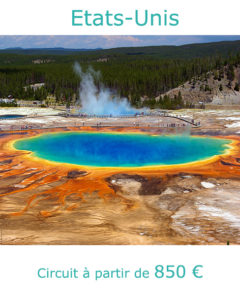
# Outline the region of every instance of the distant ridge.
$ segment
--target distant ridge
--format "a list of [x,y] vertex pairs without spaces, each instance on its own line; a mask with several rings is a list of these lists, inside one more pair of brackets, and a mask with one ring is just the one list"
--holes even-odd
[[185,58],[202,57],[218,55],[229,55],[229,53],[236,53],[240,52],[240,40],[233,41],[224,41],[216,42],[200,43],[196,43],[186,44],[178,46],[170,45],[152,46],[130,47],[122,47],[106,49],[100,48],[90,49],[82,48],[78,49],[70,48],[57,47],[51,48],[26,48],[16,47],[4,49],[0,49],[0,54],[25,55],[44,55],[57,56],[80,55],[117,56],[121,55],[134,56],[139,56],[144,55],[165,58]]
[[102,50],[102,48],[96,48],[92,49],[82,48],[78,49],[70,48],[57,47],[49,48],[29,48],[13,47],[9,47],[11,48],[1,49],[0,48],[0,53],[5,53],[20,54],[39,55],[37,54],[46,55],[55,55],[59,54],[60,55],[71,54],[79,52],[92,51]]

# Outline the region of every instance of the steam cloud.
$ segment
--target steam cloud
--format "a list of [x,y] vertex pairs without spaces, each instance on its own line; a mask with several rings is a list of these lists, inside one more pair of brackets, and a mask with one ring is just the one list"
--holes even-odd
[[116,95],[113,95],[110,90],[105,87],[102,84],[99,90],[94,83],[94,77],[99,77],[100,73],[95,71],[90,67],[85,73],[79,64],[75,62],[74,68],[75,72],[81,77],[81,81],[79,91],[79,101],[82,107],[80,112],[93,115],[110,115],[114,116],[135,114],[140,112],[131,106],[126,98],[122,98]]

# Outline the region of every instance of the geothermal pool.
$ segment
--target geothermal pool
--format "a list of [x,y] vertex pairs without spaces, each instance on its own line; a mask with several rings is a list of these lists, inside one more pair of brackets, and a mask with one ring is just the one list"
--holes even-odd
[[23,115],[15,115],[12,114],[8,115],[0,115],[0,119],[15,119],[22,118],[25,116]]
[[85,166],[106,167],[139,167],[159,165],[170,165],[187,163],[206,159],[216,155],[224,154],[231,142],[230,140],[213,138],[173,135],[166,136],[160,135],[151,135],[140,133],[106,133],[84,132],[69,132],[67,133],[57,133],[43,134],[39,136],[18,140],[14,142],[14,147],[19,150],[25,150],[33,152],[34,156],[51,161]]

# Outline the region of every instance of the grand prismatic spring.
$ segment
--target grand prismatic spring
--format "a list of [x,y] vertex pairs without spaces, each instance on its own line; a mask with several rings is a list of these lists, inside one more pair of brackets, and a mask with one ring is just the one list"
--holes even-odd
[[[184,135],[165,135],[154,130],[130,128],[118,129],[106,128],[102,129],[86,128],[79,129],[71,127],[64,130],[34,130],[1,134],[0,181],[1,216],[4,240],[6,244],[158,244],[209,243],[206,238],[200,239],[189,233],[183,233],[176,215],[180,212],[181,222],[188,224],[189,220],[197,226],[206,226],[206,219],[197,212],[198,218],[194,217],[196,203],[189,197],[200,189],[201,183],[206,178],[235,178],[240,175],[237,160],[239,153],[238,140],[234,137],[219,138]],[[228,227],[225,231],[224,240],[227,232],[233,236]],[[209,233],[212,239],[217,234]]]
[[201,160],[209,158],[215,155],[223,154],[230,142],[229,140],[209,138],[176,135],[176,136],[151,135],[135,133],[130,134],[124,133],[106,133],[73,132],[69,133],[64,133],[46,134],[31,138],[18,140],[14,145],[15,149],[31,151],[37,157],[57,162],[75,164],[84,166],[99,167],[140,167],[158,165],[170,165],[187,163]]
[[[233,181],[240,176],[239,152],[239,139],[235,136],[218,137],[210,136],[167,134],[158,129],[126,127],[122,128],[112,127],[96,128],[86,127],[67,127],[63,129],[38,129],[5,133],[1,135],[0,177],[1,225],[4,244],[207,244],[224,243],[228,239],[238,244],[239,236],[235,224],[238,220],[233,214],[237,213],[238,201],[232,206],[228,201],[234,201],[238,182]],[[227,184],[226,178],[231,178],[231,188],[228,196],[225,191],[204,189],[202,185],[223,186]],[[235,225],[230,227],[221,221],[220,215],[227,217]],[[201,231],[201,235],[195,233],[196,227]],[[221,212],[225,207],[229,208],[227,212]],[[214,200],[215,194],[222,199]]]

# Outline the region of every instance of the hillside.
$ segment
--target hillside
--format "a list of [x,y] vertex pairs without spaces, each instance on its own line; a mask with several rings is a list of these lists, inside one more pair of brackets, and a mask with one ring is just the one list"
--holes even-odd
[[[200,107],[204,104],[219,105],[240,105],[240,65],[233,67],[231,73],[229,70],[230,66],[226,66],[221,70],[211,71],[202,76],[193,77],[192,79],[177,87],[161,95],[161,97],[167,96],[171,98],[177,97],[180,92],[183,102]],[[157,95],[156,99],[157,101],[161,98]]]
[[[60,104],[74,103],[77,96],[81,79],[74,71],[73,66],[75,62],[79,62],[85,72],[90,66],[96,71],[95,82],[98,87],[103,84],[114,92],[129,99],[132,105],[139,107],[144,106],[175,109],[186,106],[190,107],[201,102],[207,103],[224,97],[229,94],[238,95],[234,85],[239,84],[240,46],[240,41],[222,42],[176,46],[158,46],[88,50],[84,49],[64,49],[60,48],[46,49],[23,49],[19,48],[0,50],[0,98],[10,95],[17,99],[32,100],[44,100],[48,95]],[[41,88],[37,89],[31,87],[37,83],[42,83]],[[160,99],[161,94],[165,99]]]

